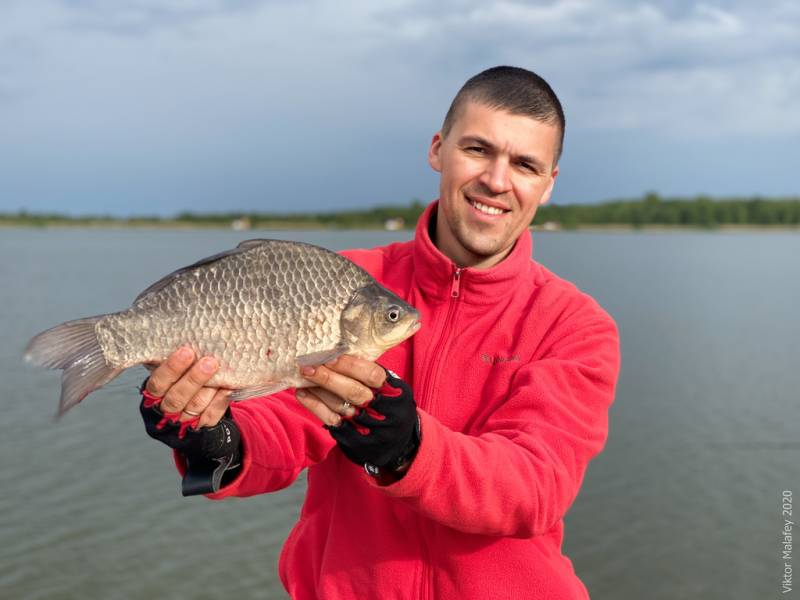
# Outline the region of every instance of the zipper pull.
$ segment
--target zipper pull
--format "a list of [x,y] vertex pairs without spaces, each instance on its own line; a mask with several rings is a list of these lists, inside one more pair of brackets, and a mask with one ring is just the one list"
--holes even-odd
[[451,290],[451,298],[458,298],[460,290],[460,279],[462,268],[456,268],[453,275],[453,280]]

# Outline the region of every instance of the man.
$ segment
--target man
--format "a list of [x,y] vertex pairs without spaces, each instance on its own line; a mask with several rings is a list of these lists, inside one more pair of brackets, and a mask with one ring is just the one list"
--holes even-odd
[[[202,387],[218,366],[210,356],[196,362],[191,349],[176,353],[152,373],[146,386],[142,411],[151,434],[177,449],[178,467],[216,473],[211,499],[250,495],[283,489],[308,467],[308,491],[301,515],[283,548],[278,572],[293,598],[518,598],[575,599],[589,596],[561,550],[564,515],[576,497],[588,462],[603,448],[619,365],[618,335],[613,320],[590,298],[531,259],[530,223],[539,205],[549,200],[558,171],[565,121],[558,99],[544,80],[523,69],[499,66],[476,75],[460,90],[430,147],[429,162],[441,175],[439,200],[426,208],[411,242],[343,253],[419,310],[423,327],[414,337],[380,357],[379,364],[348,356],[302,372],[317,387],[229,405],[225,391]],[[201,428],[179,439],[179,420]]]

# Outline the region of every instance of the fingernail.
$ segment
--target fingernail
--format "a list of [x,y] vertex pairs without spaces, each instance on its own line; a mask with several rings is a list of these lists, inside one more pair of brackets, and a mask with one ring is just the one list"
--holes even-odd
[[180,349],[178,353],[178,357],[183,360],[188,360],[192,357],[193,353],[191,349],[186,347],[184,347]]
[[301,373],[306,376],[312,376],[315,374],[316,370],[313,366],[305,366],[301,368]]
[[217,367],[216,360],[212,358],[206,358],[201,361],[201,367],[204,372],[210,373],[214,371]]
[[297,391],[296,389],[296,397],[300,399],[306,398],[307,396],[306,392],[298,389]]
[[334,365],[338,362],[339,358],[337,357],[327,362],[326,365]]

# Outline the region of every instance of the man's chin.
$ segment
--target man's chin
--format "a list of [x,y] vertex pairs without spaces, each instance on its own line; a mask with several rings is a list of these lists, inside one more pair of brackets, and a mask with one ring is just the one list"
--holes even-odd
[[482,262],[497,256],[506,254],[507,246],[503,241],[494,240],[490,239],[486,240],[474,239],[461,240],[462,247],[466,250],[477,260]]

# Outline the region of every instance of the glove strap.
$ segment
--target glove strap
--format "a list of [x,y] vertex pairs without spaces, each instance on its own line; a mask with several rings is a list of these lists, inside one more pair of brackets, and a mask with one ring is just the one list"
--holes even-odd
[[191,458],[186,457],[187,468],[182,480],[182,493],[184,497],[203,494],[215,493],[221,488],[223,476],[228,470],[239,466],[232,464],[236,456],[232,454],[218,459]]

